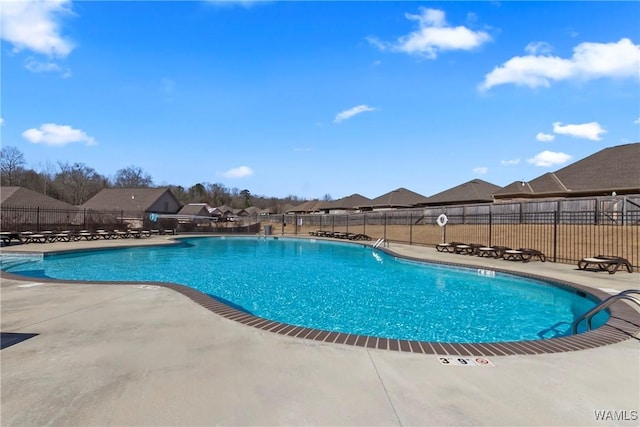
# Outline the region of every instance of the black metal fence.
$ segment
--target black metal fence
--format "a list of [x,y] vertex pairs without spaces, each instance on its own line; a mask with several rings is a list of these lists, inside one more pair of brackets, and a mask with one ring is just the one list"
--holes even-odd
[[171,230],[184,233],[259,233],[260,229],[259,222],[250,223],[246,221],[228,222],[208,222],[202,223],[198,221],[182,220],[175,218],[165,218],[161,216],[153,221],[149,213],[141,212],[128,212],[123,210],[103,211],[82,208],[71,210],[37,207],[26,207],[1,205],[0,210],[0,230],[16,232],[49,230],[54,231],[70,230],[71,231],[84,230],[137,228],[150,229],[156,229],[160,231]]
[[425,215],[424,210],[384,211],[353,214],[320,215],[314,214],[268,216],[266,222],[286,224],[281,228],[286,234],[303,235],[318,230],[358,233],[366,234],[373,239],[384,239],[391,242],[430,246],[450,241],[504,246],[515,248],[531,248],[543,251],[551,262],[575,263],[582,258],[598,255],[620,256],[629,260],[637,271],[640,267],[640,210],[626,210],[624,215],[613,215],[608,211],[546,212],[487,213],[481,214],[447,214],[447,224],[441,227],[437,223],[438,214],[432,213]]
[[606,209],[598,202],[597,209],[572,211],[563,210],[543,211],[532,209],[496,209],[494,204],[467,208],[447,207],[446,212],[448,220],[444,227],[438,226],[436,220],[445,210],[441,208],[378,211],[348,214],[287,214],[240,217],[234,222],[203,226],[171,218],[162,218],[152,222],[147,214],[139,212],[113,211],[97,211],[86,209],[66,210],[31,207],[0,206],[0,230],[5,231],[23,231],[136,228],[167,230],[172,229],[178,232],[258,233],[264,228],[260,224],[270,224],[274,234],[304,235],[317,230],[350,232],[392,242],[429,246],[451,241],[536,249],[544,252],[551,262],[575,263],[582,258],[598,255],[620,256],[629,260],[636,270],[640,269],[640,206],[634,202],[615,209]]
[[[2,205],[0,209],[0,228],[4,231],[20,232],[24,231],[61,230],[77,230],[81,229],[92,230],[103,228],[125,228],[129,227],[142,228],[147,228],[154,224],[145,213],[137,212],[129,212],[121,210],[107,211],[99,211],[88,209],[79,209],[71,210],[37,207],[23,207]],[[171,228],[175,220],[170,222],[157,223],[151,228]]]

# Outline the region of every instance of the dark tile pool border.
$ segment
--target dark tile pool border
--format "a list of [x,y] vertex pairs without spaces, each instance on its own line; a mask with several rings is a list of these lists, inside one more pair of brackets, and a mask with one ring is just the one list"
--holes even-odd
[[[610,317],[606,324],[594,330],[571,336],[538,340],[491,343],[457,343],[429,342],[375,337],[314,329],[287,324],[258,317],[230,306],[204,293],[184,285],[164,282],[89,281],[60,280],[44,278],[31,278],[0,271],[0,278],[22,281],[67,284],[112,285],[152,285],[170,289],[180,293],[216,315],[265,331],[282,335],[328,343],[347,345],[374,349],[435,355],[472,356],[489,356],[531,355],[566,352],[590,349],[617,343],[631,339],[640,331],[640,313],[626,303],[617,303],[609,307]],[[606,292],[574,283],[543,276],[511,271],[506,269],[488,267],[486,269],[501,273],[540,280],[576,293],[580,292],[593,297],[597,300],[602,300],[610,296]],[[480,269],[477,265],[430,260],[400,255],[386,248],[376,248],[391,256],[406,260],[465,268]],[[90,249],[67,250],[46,252],[50,254],[86,251]],[[19,252],[23,254],[42,254],[42,252]],[[89,250],[99,250],[102,248],[93,248]],[[358,243],[362,246],[370,245]]]

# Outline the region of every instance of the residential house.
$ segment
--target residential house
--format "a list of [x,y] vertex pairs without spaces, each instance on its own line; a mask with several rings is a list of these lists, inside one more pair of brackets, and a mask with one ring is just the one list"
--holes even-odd
[[25,208],[30,207],[34,208],[53,209],[76,211],[79,209],[75,206],[64,202],[24,187],[8,187],[0,187],[0,202],[3,206],[20,207]]
[[480,179],[475,179],[428,197],[428,202],[424,205],[430,206],[461,205],[483,203],[489,203],[493,202],[493,194],[501,189],[502,187]]
[[286,211],[286,213],[291,214],[315,214],[322,213],[324,209],[324,205],[328,202],[316,199],[309,201],[305,202],[297,206],[293,207]]
[[178,218],[178,222],[185,223],[193,223],[207,225],[216,220],[211,214],[206,203],[193,203],[184,206],[179,210],[177,214]]
[[92,209],[98,211],[123,211],[127,213],[143,213],[174,214],[178,212],[182,206],[169,188],[112,188],[102,190],[97,194],[82,205],[83,208]]
[[85,217],[81,209],[41,193],[22,187],[12,187],[0,187],[0,215],[1,221],[0,228],[4,231],[33,231],[57,229],[62,227],[67,228],[71,226],[80,226],[85,223]]
[[640,194],[640,143],[633,143],[606,148],[554,172],[550,172],[528,181],[516,181],[497,191],[493,195],[495,202],[501,202],[528,199],[600,196]]
[[371,199],[356,193],[349,196],[336,200],[327,203],[323,205],[324,213],[334,214],[338,214],[355,213],[360,212],[361,206],[367,205],[371,203]]
[[405,188],[398,188],[382,195],[372,200],[368,204],[359,207],[363,211],[375,211],[395,209],[404,209],[424,206],[428,203],[429,199],[422,195]]

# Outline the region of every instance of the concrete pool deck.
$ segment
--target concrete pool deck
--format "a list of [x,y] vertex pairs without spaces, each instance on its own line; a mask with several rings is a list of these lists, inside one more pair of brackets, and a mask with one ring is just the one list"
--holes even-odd
[[[4,426],[61,425],[67,426],[210,425],[545,425],[638,425],[640,406],[640,341],[637,336],[620,343],[582,351],[524,356],[488,357],[493,366],[445,366],[437,356],[348,346],[289,337],[259,330],[215,315],[183,295],[165,288],[136,284],[120,286],[49,283],[3,279],[0,296],[2,333],[38,334],[1,350],[0,424]],[[433,248],[390,244],[390,250],[405,256],[536,274],[607,290],[638,289],[640,274],[579,271],[572,265],[534,262],[521,263],[436,252]],[[32,244],[4,247],[1,251],[51,251],[137,244],[159,244],[169,240],[157,236],[146,239]]]

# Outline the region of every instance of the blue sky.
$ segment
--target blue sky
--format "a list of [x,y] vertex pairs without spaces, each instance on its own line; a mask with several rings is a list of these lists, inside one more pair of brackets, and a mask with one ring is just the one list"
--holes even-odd
[[119,169],[136,165],[152,176],[156,185],[180,185],[187,188],[199,182],[220,183],[261,196],[321,198],[328,193],[334,200],[355,193],[373,198],[402,186],[427,197],[477,177],[503,187],[516,180],[529,180],[611,146],[640,141],[640,2],[304,2],[80,1],[1,1],[1,128],[3,146],[13,145],[23,152],[30,168],[40,171],[55,170],[58,162],[81,162],[110,178]]

